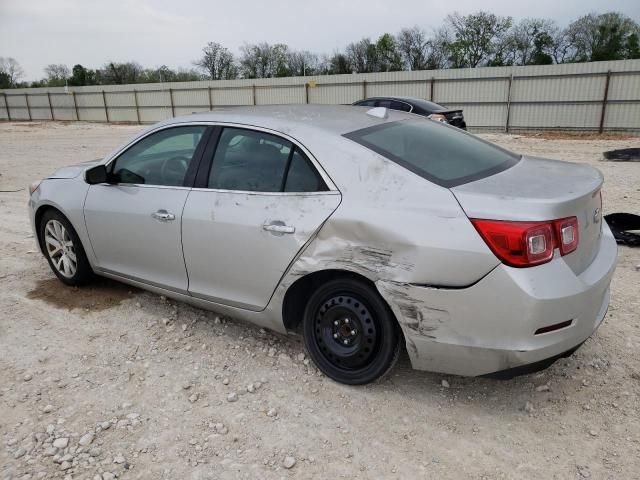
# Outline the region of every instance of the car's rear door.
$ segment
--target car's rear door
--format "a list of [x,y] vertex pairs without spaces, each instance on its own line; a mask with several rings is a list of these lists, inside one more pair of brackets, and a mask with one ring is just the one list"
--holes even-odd
[[181,242],[181,215],[210,130],[204,125],[187,125],[161,129],[144,137],[129,147],[107,166],[113,182],[90,186],[85,200],[84,215],[92,247],[100,270],[183,293],[187,292],[188,283]]
[[264,130],[221,126],[216,130],[216,141],[211,141],[203,159],[194,188],[187,199],[182,218],[182,240],[189,281],[189,293],[198,298],[257,311],[266,307],[283,274],[298,252],[339,205],[341,196],[319,166],[305,150],[291,140]]

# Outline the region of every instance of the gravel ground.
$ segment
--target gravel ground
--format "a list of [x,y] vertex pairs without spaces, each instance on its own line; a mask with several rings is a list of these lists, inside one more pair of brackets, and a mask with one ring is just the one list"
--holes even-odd
[[[325,378],[309,363],[299,337],[283,337],[104,279],[81,290],[66,287],[55,279],[35,245],[27,218],[27,191],[12,192],[64,165],[103,156],[137,131],[140,127],[91,124],[1,123],[0,128],[0,362],[0,478],[174,479],[279,478],[559,478],[640,479],[640,266],[640,249],[620,248],[609,313],[602,327],[577,353],[542,372],[508,381],[454,377],[411,370],[406,355],[386,378],[376,384],[357,388],[339,385]],[[483,137],[519,152],[592,164],[605,172],[604,210],[640,213],[640,163],[602,163],[602,150],[640,145],[638,139],[604,140],[570,140],[489,134]]]

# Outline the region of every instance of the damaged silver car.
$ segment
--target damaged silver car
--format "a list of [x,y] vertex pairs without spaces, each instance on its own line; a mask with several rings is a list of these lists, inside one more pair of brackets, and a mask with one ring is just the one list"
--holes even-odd
[[302,332],[310,357],[322,372],[341,383],[362,384],[376,380],[393,366],[404,344],[414,368],[460,375],[513,375],[540,368],[575,350],[598,328],[606,314],[618,247],[608,227],[602,220],[602,175],[592,167],[517,155],[455,128],[404,112],[348,106],[276,106],[231,108],[171,119],[153,126],[102,160],[63,168],[30,188],[30,219],[41,250],[57,277],[67,285],[84,285],[95,273],[281,332]]

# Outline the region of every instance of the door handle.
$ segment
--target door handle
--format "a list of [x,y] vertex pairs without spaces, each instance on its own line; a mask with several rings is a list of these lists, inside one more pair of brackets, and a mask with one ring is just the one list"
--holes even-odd
[[279,221],[275,221],[268,224],[263,224],[263,230],[272,232],[276,234],[291,234],[295,233],[295,227],[285,225],[284,222]]
[[151,214],[151,216],[155,219],[159,221],[164,222],[175,220],[175,215],[163,209],[161,209]]

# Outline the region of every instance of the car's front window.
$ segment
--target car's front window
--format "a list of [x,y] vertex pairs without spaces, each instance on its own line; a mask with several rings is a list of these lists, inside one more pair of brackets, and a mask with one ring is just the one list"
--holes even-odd
[[451,187],[489,176],[515,165],[520,157],[515,154],[458,129],[425,119],[415,119],[388,123],[348,133],[344,136],[401,165],[411,171],[437,184],[447,187]]
[[111,173],[117,183],[142,184],[168,186],[182,186],[188,169],[199,143],[206,128],[205,126],[181,126],[162,130],[144,138],[121,154],[114,162]]

